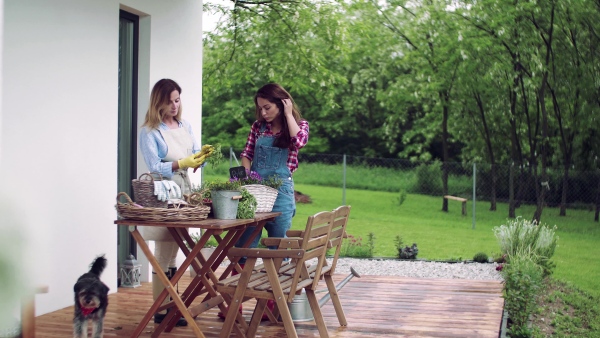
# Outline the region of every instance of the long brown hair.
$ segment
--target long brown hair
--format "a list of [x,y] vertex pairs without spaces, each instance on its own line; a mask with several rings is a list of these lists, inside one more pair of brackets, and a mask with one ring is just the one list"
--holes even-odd
[[[145,126],[151,129],[157,129],[163,119],[163,115],[167,108],[170,101],[170,96],[173,91],[177,91],[181,95],[181,87],[174,81],[170,79],[160,79],[154,86],[151,92],[150,103],[143,126]],[[181,103],[179,106],[178,112],[175,118],[177,121],[181,121],[182,109]]]
[[297,123],[303,118],[292,97],[282,86],[276,83],[269,83],[260,88],[255,95],[254,99],[256,110],[255,114],[256,120],[263,122],[265,121],[262,116],[260,107],[259,107],[257,99],[260,98],[264,99],[276,105],[280,112],[279,116],[277,117],[281,122],[282,127],[280,135],[275,139],[274,144],[275,147],[284,148],[289,148],[291,141],[288,124],[284,112],[283,99],[290,99],[293,105],[292,114]]

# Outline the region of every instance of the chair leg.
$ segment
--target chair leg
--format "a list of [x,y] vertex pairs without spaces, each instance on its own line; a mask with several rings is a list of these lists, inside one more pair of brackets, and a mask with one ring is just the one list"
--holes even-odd
[[251,319],[247,333],[248,338],[249,337],[255,337],[258,327],[261,322],[262,319],[262,315],[265,310],[267,304],[267,300],[265,299],[257,299],[257,301],[254,312]]
[[279,281],[277,271],[273,262],[273,260],[263,259],[263,261],[272,290],[275,301],[278,309],[288,337],[294,338],[298,338],[295,328],[291,315],[290,311],[287,305],[286,296],[283,292],[282,287]]
[[239,306],[244,300],[244,294],[249,281],[252,269],[254,266],[257,258],[248,258],[244,271],[242,271],[240,279],[238,280],[238,284],[235,291],[233,295],[229,300],[228,308],[225,320],[220,335],[221,338],[228,338],[237,320],[241,319],[244,320],[242,316],[239,312]]
[[277,294],[275,298],[279,298],[277,305],[280,311],[280,315],[286,331],[288,337],[294,338],[298,338],[290,311],[285,301],[285,297],[277,297]]
[[339,296],[337,292],[336,286],[331,275],[325,275],[324,278],[325,279],[332,303],[334,307],[340,326],[347,326],[347,323],[343,309]]
[[316,324],[321,338],[327,338],[329,337],[326,325],[323,318],[317,298],[313,289],[305,289],[306,293],[313,315]]

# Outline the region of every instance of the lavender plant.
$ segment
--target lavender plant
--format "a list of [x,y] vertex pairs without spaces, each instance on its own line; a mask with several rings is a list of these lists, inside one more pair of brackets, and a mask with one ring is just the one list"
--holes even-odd
[[242,186],[247,185],[254,184],[258,184],[268,186],[272,188],[277,189],[281,186],[283,182],[282,179],[276,176],[270,176],[266,178],[261,177],[258,173],[254,171],[246,170],[247,174],[245,178],[240,178],[234,177],[229,179],[232,182],[239,182]]

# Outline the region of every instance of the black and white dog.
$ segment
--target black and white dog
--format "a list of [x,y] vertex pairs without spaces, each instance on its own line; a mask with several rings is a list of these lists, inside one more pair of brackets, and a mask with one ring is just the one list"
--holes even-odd
[[92,323],[93,327],[93,338],[101,338],[103,335],[103,322],[108,303],[108,294],[109,288],[100,280],[100,276],[104,269],[107,261],[103,255],[96,258],[92,264],[90,270],[79,278],[74,286],[74,297],[75,301],[74,308],[74,338],[87,338],[87,325],[88,321]]

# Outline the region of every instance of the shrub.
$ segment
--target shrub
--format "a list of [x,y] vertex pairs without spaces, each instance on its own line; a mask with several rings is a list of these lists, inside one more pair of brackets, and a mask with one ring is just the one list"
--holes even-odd
[[528,327],[528,321],[536,306],[536,297],[542,285],[543,275],[543,270],[529,255],[522,256],[513,256],[509,264],[506,264],[502,270],[502,274],[505,282],[504,290],[505,308],[509,314],[512,324],[508,330],[511,337],[531,337],[531,331]]
[[425,194],[440,194],[442,191],[442,178],[441,161],[434,161],[433,163],[429,164],[424,163],[418,166],[416,172],[417,180],[416,184],[417,186],[415,191],[418,191]]
[[418,251],[417,244],[413,242],[412,246],[405,246],[405,247],[401,249],[400,256],[401,259],[416,259],[417,257]]
[[372,231],[369,235],[366,245],[363,245],[362,240],[362,236],[357,238],[350,234],[348,234],[348,237],[343,240],[342,246],[340,250],[340,256],[345,257],[367,258],[371,258],[373,255],[374,243],[375,237]]
[[410,246],[405,246],[402,237],[398,235],[395,240],[395,245],[398,252],[398,257],[401,259],[416,259],[418,253],[418,249],[416,243],[413,243],[413,245],[409,247]]
[[396,257],[400,258],[402,250],[404,246],[403,240],[401,236],[399,235],[397,235],[395,239],[395,246],[397,250],[398,254],[398,256]]
[[490,260],[489,259],[487,254],[483,252],[480,252],[474,255],[473,259],[474,262],[482,263],[486,263]]
[[556,227],[550,228],[543,224],[538,225],[536,222],[526,220],[521,217],[512,220],[508,220],[507,225],[502,225],[493,229],[495,235],[499,242],[502,254],[506,255],[506,261],[511,264],[514,257],[521,256],[528,257],[543,268],[544,275],[550,275],[555,265],[550,260],[554,253],[557,245],[558,237],[554,235]]
[[404,202],[406,200],[407,194],[405,190],[400,190],[399,195],[397,199],[397,202],[400,207]]

